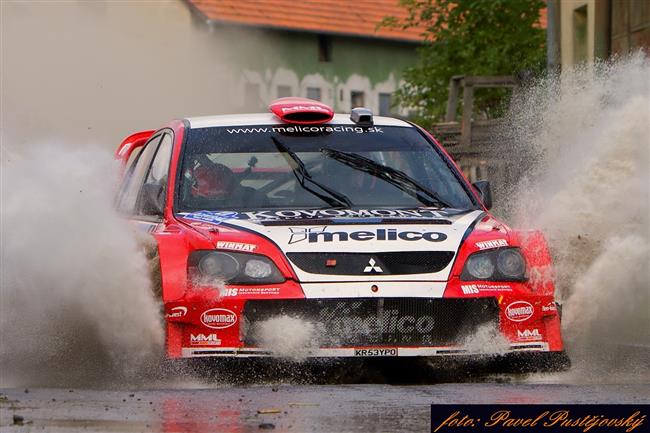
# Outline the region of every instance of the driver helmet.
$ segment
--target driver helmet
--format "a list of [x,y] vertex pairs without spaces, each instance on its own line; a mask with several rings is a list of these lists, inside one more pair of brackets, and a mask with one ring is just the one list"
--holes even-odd
[[231,193],[234,188],[235,181],[233,172],[227,167],[221,164],[215,164],[209,167],[201,166],[193,170],[194,180],[191,190],[192,196],[210,199],[224,199]]

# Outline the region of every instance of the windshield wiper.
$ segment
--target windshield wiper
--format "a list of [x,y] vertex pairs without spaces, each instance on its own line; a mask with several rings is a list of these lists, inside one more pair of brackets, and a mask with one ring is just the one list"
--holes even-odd
[[452,207],[441,198],[437,193],[426,188],[417,181],[401,171],[378,163],[370,159],[357,154],[340,151],[328,148],[322,148],[320,151],[327,156],[353,168],[367,173],[383,180],[408,193],[427,206],[444,207]]
[[[279,140],[275,137],[270,137],[275,145],[282,154],[287,154],[290,160],[288,161],[297,180],[303,188],[313,194],[333,207],[352,207],[352,204],[348,197],[314,180],[311,176],[302,160],[298,157],[296,153],[291,150]],[[307,186],[306,181],[326,192],[327,194],[323,194]]]

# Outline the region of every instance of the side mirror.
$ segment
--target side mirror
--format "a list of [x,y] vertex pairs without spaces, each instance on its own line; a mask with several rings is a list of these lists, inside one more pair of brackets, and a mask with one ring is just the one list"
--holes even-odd
[[141,201],[142,199],[141,208],[142,213],[146,215],[163,216],[164,210],[164,202],[163,195],[164,189],[162,185],[152,183],[143,185]]
[[492,196],[491,189],[489,181],[478,181],[472,184],[472,185],[478,192],[481,200],[484,205],[488,210],[492,208]]

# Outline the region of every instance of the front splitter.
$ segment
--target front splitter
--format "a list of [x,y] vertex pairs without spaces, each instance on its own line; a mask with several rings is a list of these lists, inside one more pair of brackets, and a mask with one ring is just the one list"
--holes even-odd
[[[527,352],[549,352],[549,346],[547,342],[526,342],[513,344],[506,350],[497,352],[468,350],[461,347],[383,347],[379,346],[367,347],[316,348],[296,351],[295,356],[302,358],[375,357],[422,357],[474,355],[478,356],[493,355],[503,355],[508,353]],[[258,348],[238,348],[212,347],[190,348],[184,347],[182,351],[182,358],[207,357],[270,357],[283,355],[269,350]]]

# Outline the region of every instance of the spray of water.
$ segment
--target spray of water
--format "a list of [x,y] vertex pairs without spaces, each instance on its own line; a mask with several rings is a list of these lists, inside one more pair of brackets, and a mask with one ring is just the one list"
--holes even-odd
[[492,355],[503,354],[507,352],[510,347],[510,345],[508,341],[498,329],[492,325],[487,324],[480,327],[474,332],[465,337],[460,346],[471,353],[487,354]]
[[575,366],[569,375],[577,380],[600,381],[607,370],[609,379],[648,377],[647,366],[650,342],[650,60],[640,52],[629,57],[564,71],[560,77],[544,79],[523,93],[514,104],[508,120],[509,134],[516,144],[512,153],[512,162],[523,169],[523,177],[505,193],[511,205],[505,209],[517,226],[540,228],[545,232],[554,254],[558,283],[558,296],[564,303],[563,327],[565,340]]
[[261,347],[271,350],[274,356],[298,361],[304,359],[307,353],[306,352],[310,347],[319,346],[316,342],[317,332],[315,325],[300,319],[287,316],[279,316],[261,322],[253,331],[253,332]]
[[112,209],[115,167],[111,154],[93,147],[77,148],[48,144],[30,146],[23,152],[4,152],[2,162],[1,233],[2,237],[0,299],[0,386],[55,385],[68,386],[102,384],[106,387],[124,380],[132,381],[150,368],[159,355],[162,339],[159,308],[150,293],[146,262],[128,225]]

